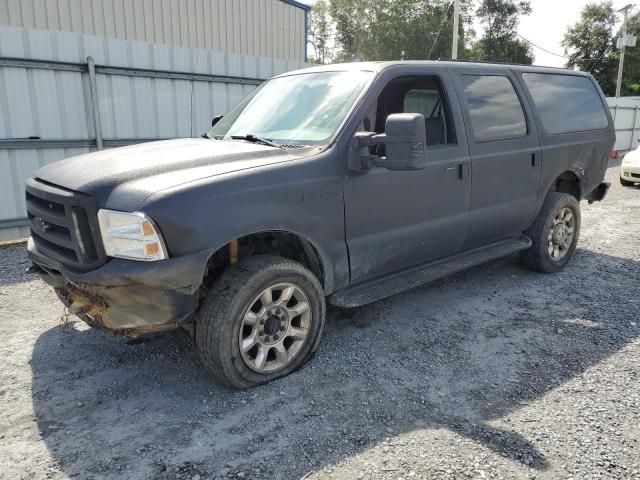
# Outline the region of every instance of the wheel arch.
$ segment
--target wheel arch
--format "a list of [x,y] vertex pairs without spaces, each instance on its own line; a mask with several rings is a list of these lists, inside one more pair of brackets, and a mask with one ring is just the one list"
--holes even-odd
[[576,200],[580,201],[582,197],[582,176],[577,172],[573,170],[566,170],[556,177],[549,188],[547,190],[547,194],[551,191],[570,194],[576,198]]
[[299,262],[313,273],[318,279],[327,295],[333,290],[334,281],[328,258],[315,243],[300,233],[287,230],[263,230],[251,232],[230,240],[213,252],[209,259],[203,283],[206,287],[211,285],[224,269],[241,259],[253,255],[276,255]]
[[584,187],[584,178],[580,171],[572,168],[569,168],[556,175],[545,177],[540,183],[538,191],[538,201],[534,216],[529,220],[532,226],[540,213],[547,198],[551,192],[567,193],[573,196],[579,203],[582,198]]

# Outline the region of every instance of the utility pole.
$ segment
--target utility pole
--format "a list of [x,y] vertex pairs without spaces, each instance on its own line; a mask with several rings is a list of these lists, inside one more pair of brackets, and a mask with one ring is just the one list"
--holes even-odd
[[617,47],[621,50],[620,54],[618,74],[617,78],[616,93],[616,98],[620,98],[623,71],[624,63],[625,49],[627,45],[627,28],[628,16],[630,9],[634,6],[631,4],[629,4],[617,11],[620,12],[624,12],[624,19],[622,27],[622,41],[618,40],[619,46]]
[[452,60],[456,60],[458,56],[458,41],[459,19],[459,0],[454,0],[453,34],[452,53]]

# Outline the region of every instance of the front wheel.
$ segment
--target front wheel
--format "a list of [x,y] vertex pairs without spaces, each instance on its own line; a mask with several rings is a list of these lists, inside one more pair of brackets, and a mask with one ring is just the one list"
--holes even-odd
[[196,345],[203,363],[211,371],[218,382],[230,387],[241,389],[265,383],[293,372],[309,360],[318,347],[325,320],[325,301],[322,288],[314,275],[299,263],[276,256],[254,256],[243,260],[223,273],[210,290],[197,317],[195,333]]
[[579,236],[581,221],[581,214],[578,201],[571,194],[550,191],[535,222],[524,234],[530,238],[532,242],[531,247],[522,253],[521,257],[524,264],[535,270],[548,273],[561,271],[570,260],[575,250]]

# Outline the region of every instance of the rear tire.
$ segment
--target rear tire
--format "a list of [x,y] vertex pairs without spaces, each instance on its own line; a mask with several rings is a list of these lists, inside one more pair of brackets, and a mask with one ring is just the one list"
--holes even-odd
[[629,186],[633,186],[634,184],[634,182],[628,181],[620,177],[620,183],[621,185],[626,187]]
[[581,220],[581,214],[579,204],[575,197],[567,193],[549,192],[540,212],[534,223],[524,234],[532,240],[532,246],[521,254],[521,259],[524,264],[533,269],[542,272],[549,273],[561,271],[571,259],[575,250],[579,236]]
[[196,318],[195,335],[196,346],[203,364],[209,369],[218,382],[232,388],[241,389],[259,385],[287,375],[296,370],[309,360],[318,348],[324,324],[326,307],[322,288],[316,277],[299,263],[281,257],[264,255],[249,257],[240,261],[237,265],[229,268],[218,278],[208,293]]

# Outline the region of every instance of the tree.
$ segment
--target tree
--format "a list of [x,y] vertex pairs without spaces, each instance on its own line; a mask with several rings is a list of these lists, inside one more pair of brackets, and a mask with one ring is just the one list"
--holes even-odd
[[530,45],[517,37],[516,32],[520,16],[531,14],[531,8],[528,0],[482,0],[476,12],[476,16],[480,19],[481,23],[484,27],[484,31],[481,37],[472,47],[470,54],[473,58],[489,61],[525,64],[533,64],[534,57]]
[[[339,61],[370,60],[426,59],[450,58],[451,50],[453,14],[452,2],[448,0],[330,0],[330,13],[335,25],[335,41],[339,50],[335,59]],[[472,0],[461,0],[461,13],[463,17],[469,13]],[[460,44],[463,51],[465,44],[465,32],[461,21],[460,32]]]
[[611,1],[602,1],[595,3],[590,3],[582,10],[579,21],[566,31],[562,44],[568,57],[567,68],[577,68],[591,73],[599,83],[606,95],[614,95],[617,73],[618,51],[615,46],[616,40],[613,34],[617,19]]
[[309,15],[308,26],[308,33],[307,42],[312,46],[314,54],[309,59],[310,62],[324,64],[331,60],[332,54],[332,38],[333,33],[332,22],[329,12],[329,6],[326,0],[317,0],[314,5]]

